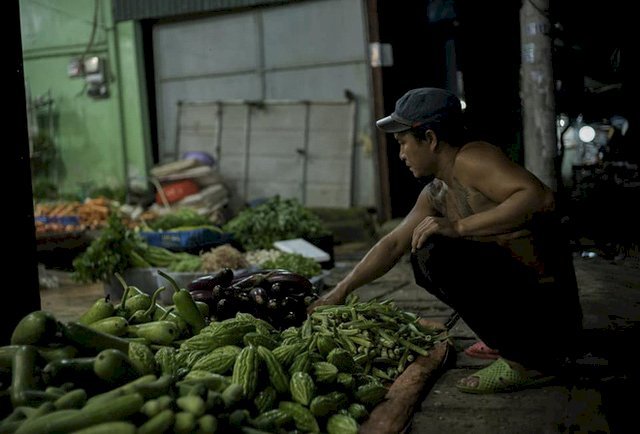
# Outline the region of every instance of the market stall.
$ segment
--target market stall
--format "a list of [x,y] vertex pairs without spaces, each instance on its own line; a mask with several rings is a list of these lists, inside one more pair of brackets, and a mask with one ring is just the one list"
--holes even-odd
[[351,296],[343,306],[324,306],[295,325],[276,327],[269,322],[242,311],[221,321],[202,311],[186,289],[175,292],[173,309],[167,309],[131,286],[122,301],[116,305],[102,298],[75,321],[60,322],[49,312],[37,311],[25,316],[12,333],[11,345],[0,347],[0,365],[2,376],[0,431],[21,433],[86,432],[208,432],[251,433],[324,432],[335,434],[363,432],[388,433],[400,432],[409,422],[413,410],[429,380],[444,364],[449,340],[440,325],[427,322],[385,300],[362,302]]

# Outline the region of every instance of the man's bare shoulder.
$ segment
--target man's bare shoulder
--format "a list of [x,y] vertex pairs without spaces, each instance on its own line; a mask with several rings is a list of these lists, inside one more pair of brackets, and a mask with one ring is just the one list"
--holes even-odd
[[475,156],[483,154],[503,154],[502,150],[497,146],[485,141],[472,141],[468,142],[462,146],[459,152],[459,156]]
[[497,146],[485,141],[473,141],[467,143],[461,147],[456,156],[456,165],[470,165],[474,166],[482,165],[482,162],[493,164],[507,159],[506,154]]

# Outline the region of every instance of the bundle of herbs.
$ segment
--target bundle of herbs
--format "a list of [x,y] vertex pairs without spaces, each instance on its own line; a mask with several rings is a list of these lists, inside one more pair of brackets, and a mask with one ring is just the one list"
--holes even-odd
[[170,230],[176,230],[176,228],[210,227],[215,232],[220,232],[219,228],[215,227],[209,219],[205,216],[201,215],[195,210],[191,208],[186,207],[182,208],[179,208],[168,213],[155,218],[146,222],[149,229],[157,231]]
[[137,234],[126,226],[120,214],[114,210],[108,216],[107,224],[96,239],[90,244],[86,251],[74,259],[73,264],[74,270],[72,277],[77,281],[86,283],[99,281],[108,282],[116,272],[121,273],[128,268],[137,267],[148,267],[150,266],[136,251],[146,249],[146,244]]
[[234,234],[234,238],[239,241],[246,250],[271,249],[275,241],[297,238],[309,238],[326,236],[330,234],[318,216],[295,199],[282,199],[278,195],[257,206],[242,210],[239,214],[224,225],[223,230]]
[[74,259],[73,263],[74,271],[72,276],[76,281],[85,283],[94,282],[109,282],[116,272],[121,274],[129,268],[161,267],[173,272],[193,272],[202,270],[202,260],[199,255],[194,255],[184,252],[172,252],[167,249],[147,244],[137,232],[127,227],[124,222],[120,213],[114,211],[109,214],[107,224],[98,237],[89,246],[86,251]]

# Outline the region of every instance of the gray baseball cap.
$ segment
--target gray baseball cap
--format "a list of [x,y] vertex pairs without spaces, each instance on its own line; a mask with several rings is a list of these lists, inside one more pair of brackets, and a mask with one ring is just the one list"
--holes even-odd
[[435,88],[419,88],[408,91],[395,103],[395,111],[390,115],[377,121],[375,126],[388,133],[396,133],[406,131],[410,129],[425,125],[433,125],[453,120],[461,117],[462,112],[460,100],[452,93],[443,89]]

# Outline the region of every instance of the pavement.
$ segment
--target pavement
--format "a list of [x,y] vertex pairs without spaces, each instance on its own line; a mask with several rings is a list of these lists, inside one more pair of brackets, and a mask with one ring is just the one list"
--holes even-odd
[[[450,331],[455,349],[433,381],[427,385],[423,400],[418,404],[410,425],[406,430],[406,434],[449,433],[614,433],[635,432],[633,418],[636,408],[632,397],[638,385],[640,369],[632,352],[632,346],[639,342],[637,322],[640,317],[640,262],[638,256],[619,257],[615,260],[605,259],[594,252],[583,255],[579,251],[573,254],[584,317],[584,332],[580,343],[581,355],[569,377],[558,384],[515,392],[486,395],[464,394],[455,388],[456,381],[487,365],[490,361],[471,358],[464,354],[463,350],[478,340],[473,332],[461,319]],[[443,324],[452,313],[451,309],[415,283],[407,255],[386,275],[356,291],[362,301],[380,296],[394,300],[399,307]],[[325,290],[333,286],[359,261],[370,246],[367,242],[346,244],[335,248],[335,266],[325,280]],[[539,320],[544,321],[544,311]]]

